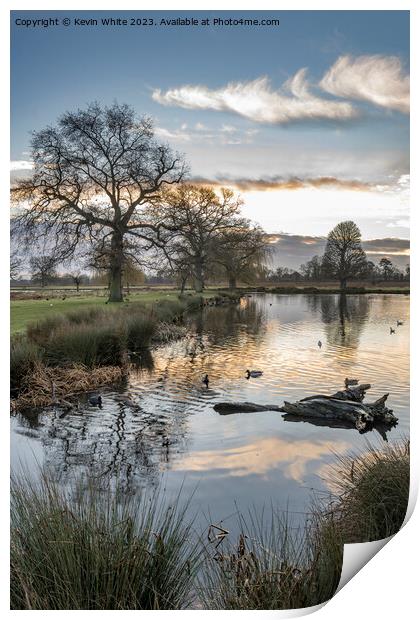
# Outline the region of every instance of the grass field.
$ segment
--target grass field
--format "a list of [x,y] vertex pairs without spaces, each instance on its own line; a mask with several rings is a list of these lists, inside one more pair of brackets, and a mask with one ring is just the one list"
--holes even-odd
[[[83,297],[67,297],[64,301],[60,298],[45,299],[11,300],[11,333],[14,334],[25,331],[27,325],[31,322],[42,320],[56,314],[96,306],[101,306],[111,311],[121,304],[106,304],[107,297],[90,295]],[[130,295],[130,302],[139,301],[149,304],[157,302],[164,299],[176,299],[180,291],[170,290],[160,290],[158,291],[146,291],[133,294]],[[215,291],[209,290],[202,294],[205,297],[214,297]]]

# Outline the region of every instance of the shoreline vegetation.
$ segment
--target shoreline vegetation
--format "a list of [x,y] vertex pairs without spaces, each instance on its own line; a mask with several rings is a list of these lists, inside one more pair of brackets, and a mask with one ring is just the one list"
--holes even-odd
[[116,384],[127,376],[131,363],[138,364],[151,346],[168,342],[184,336],[188,332],[183,322],[186,315],[197,311],[204,306],[239,302],[241,296],[224,292],[220,292],[212,297],[206,298],[200,295],[185,295],[170,299],[164,298],[149,304],[138,302],[121,305],[101,306],[97,305],[60,313],[55,313],[38,322],[29,322],[24,333],[13,335],[11,343],[11,377],[12,409],[16,411],[31,407],[39,407],[57,404],[70,409],[74,406],[68,399],[78,394],[95,390],[102,386]]
[[111,490],[111,485],[99,491],[97,482],[82,478],[66,489],[43,472],[38,483],[30,482],[26,476],[13,476],[11,486],[11,609],[289,609],[307,607],[326,601],[333,596],[341,575],[343,544],[376,540],[397,533],[404,521],[409,497],[409,439],[403,439],[398,443],[379,449],[370,446],[360,455],[338,456],[332,467],[333,493],[328,502],[315,503],[308,517],[308,525],[297,532],[288,519],[271,507],[268,520],[255,511],[238,517],[238,535],[234,537],[219,524],[210,524],[207,536],[198,534],[188,513],[189,502],[182,504],[179,497],[167,506],[160,491],[151,496],[145,493],[139,497]]

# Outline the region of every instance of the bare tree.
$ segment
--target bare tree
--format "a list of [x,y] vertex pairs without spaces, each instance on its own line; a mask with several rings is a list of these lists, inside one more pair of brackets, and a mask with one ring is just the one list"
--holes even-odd
[[152,235],[158,239],[161,222],[151,222],[148,210],[159,198],[164,185],[180,182],[185,172],[185,165],[181,156],[175,155],[167,145],[157,143],[153,138],[153,128],[151,120],[145,117],[137,118],[132,107],[115,103],[110,107],[102,107],[96,102],[84,109],[65,113],[56,124],[33,134],[32,153],[34,172],[32,178],[21,182],[12,189],[12,197],[22,206],[17,221],[19,230],[30,244],[38,237],[49,237],[53,244],[51,252],[63,260],[72,256],[80,242],[109,242],[110,301],[122,301],[122,274],[124,258],[124,240],[129,236],[149,243]]
[[354,278],[359,276],[364,272],[366,265],[366,255],[361,245],[361,234],[359,229],[355,223],[351,221],[345,221],[340,223],[329,233],[325,250],[323,257],[322,266],[325,274],[331,277],[336,278],[340,281],[340,288],[345,291],[348,278]]
[[392,262],[389,258],[385,257],[383,257],[379,262],[379,269],[385,281],[390,280],[393,278],[394,272],[394,266]]
[[264,238],[264,231],[258,226],[252,226],[250,222],[244,218],[236,221],[236,226],[222,229],[214,241],[212,251],[212,259],[226,270],[230,289],[235,289],[237,285],[237,281],[241,278],[245,281],[250,281],[254,280],[257,274],[261,269],[268,253],[267,244]]
[[17,280],[20,274],[23,263],[23,258],[19,255],[18,250],[13,250],[10,255],[10,278],[13,280]]
[[42,289],[57,276],[56,267],[57,262],[55,257],[50,255],[40,255],[31,257],[30,262],[32,282],[40,282]]
[[156,222],[165,222],[166,233],[160,235],[160,242],[167,259],[175,270],[181,266],[185,274],[189,270],[193,274],[195,291],[202,292],[204,288],[206,271],[210,264],[214,240],[221,234],[236,227],[241,204],[241,200],[234,197],[233,191],[222,188],[219,196],[212,188],[183,184],[174,189],[170,189],[165,192],[163,201],[154,208]]
[[310,260],[305,263],[301,265],[300,270],[304,278],[308,280],[313,280],[318,281],[322,279],[323,275],[322,259],[319,255],[314,255]]
[[81,285],[84,280],[86,280],[87,276],[80,269],[76,269],[68,274],[67,273],[68,276],[75,285],[76,287],[76,291],[79,292],[80,285]]

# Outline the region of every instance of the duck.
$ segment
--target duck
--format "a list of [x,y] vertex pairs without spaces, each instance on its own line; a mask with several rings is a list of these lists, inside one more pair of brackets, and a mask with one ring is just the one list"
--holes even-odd
[[323,347],[322,346],[322,343],[319,339],[318,343],[317,343],[319,348]]
[[399,320],[398,319],[396,323],[398,327],[399,326],[402,326],[403,324],[403,322]]
[[89,404],[93,406],[97,406],[100,408],[102,408],[102,399],[101,395],[91,395],[89,398]]
[[390,328],[390,335],[395,334],[395,328],[394,330],[391,326]]
[[263,375],[263,371],[255,370],[251,370],[251,371],[247,369],[246,372],[247,377],[246,378],[248,379],[252,377],[253,378],[261,377]]
[[204,383],[208,389],[209,383],[209,377],[207,373],[202,380],[202,383]]
[[354,386],[358,385],[359,381],[357,379],[353,379],[345,378],[345,386],[346,388],[350,386]]

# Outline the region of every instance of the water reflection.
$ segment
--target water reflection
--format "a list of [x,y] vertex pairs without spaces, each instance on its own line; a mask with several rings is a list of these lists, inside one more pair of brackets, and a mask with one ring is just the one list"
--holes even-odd
[[[132,492],[145,485],[156,485],[164,474],[166,488],[176,491],[183,482],[186,494],[195,490],[194,502],[204,510],[209,507],[217,520],[230,513],[236,502],[243,508],[273,501],[298,512],[307,509],[311,488],[326,488],[318,473],[333,459],[332,450],[339,453],[366,448],[365,436],[340,424],[316,422],[296,424],[272,411],[221,417],[213,409],[214,403],[227,400],[282,404],[283,400],[293,401],[315,393],[332,393],[341,387],[347,375],[372,384],[369,401],[390,391],[389,403],[399,418],[399,426],[388,433],[377,427],[372,437],[392,440],[408,432],[408,388],[409,298],[397,295],[352,295],[344,299],[338,295],[257,295],[244,299],[239,306],[208,308],[190,320],[187,337],[132,360],[133,368],[128,381],[119,391],[103,390],[103,410],[90,407],[86,398],[80,400],[79,410],[66,414],[58,408],[12,418],[12,464],[43,462],[58,476],[70,475],[79,470],[88,470],[99,482],[109,476]],[[263,377],[246,379],[246,368],[258,368],[264,371]],[[405,322],[391,338],[388,327],[398,320]],[[121,401],[121,395],[130,397],[138,405],[132,408]],[[205,374],[209,375],[209,389],[201,381]],[[321,349],[317,346],[318,339],[324,343]]]

